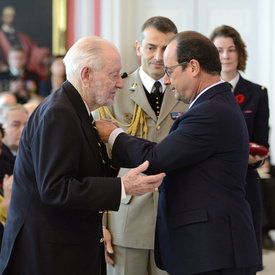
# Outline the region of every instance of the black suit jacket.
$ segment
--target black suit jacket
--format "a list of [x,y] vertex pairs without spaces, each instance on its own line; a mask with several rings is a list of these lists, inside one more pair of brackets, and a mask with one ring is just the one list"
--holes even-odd
[[0,274],[28,275],[32,274],[47,275],[57,274],[72,275],[79,274],[83,275],[100,274],[100,267],[103,254],[102,231],[101,223],[102,219],[101,210],[118,210],[121,197],[121,183],[119,178],[104,177],[104,172],[95,134],[87,109],[79,94],[67,80],[58,90],[45,99],[33,113],[23,131],[15,164],[13,190],[2,245],[0,261]]
[[240,268],[257,265],[259,261],[256,241],[249,204],[245,199],[245,193],[244,189],[249,149],[249,140],[244,118],[228,84],[222,83],[211,88],[201,95],[190,109],[176,120],[172,127],[168,136],[158,144],[132,137],[123,133],[118,136],[113,147],[113,157],[123,164],[133,167],[148,159],[150,163],[148,173],[166,172],[166,176],[159,189],[160,193],[157,221],[155,248],[155,257],[158,267],[166,270],[169,274],[176,275],[194,274],[214,270],[230,268]]

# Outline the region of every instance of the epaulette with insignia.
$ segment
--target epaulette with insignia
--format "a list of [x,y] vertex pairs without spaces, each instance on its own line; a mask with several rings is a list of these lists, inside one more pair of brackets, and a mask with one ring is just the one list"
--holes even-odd
[[265,88],[265,86],[261,86],[261,90],[264,90]]

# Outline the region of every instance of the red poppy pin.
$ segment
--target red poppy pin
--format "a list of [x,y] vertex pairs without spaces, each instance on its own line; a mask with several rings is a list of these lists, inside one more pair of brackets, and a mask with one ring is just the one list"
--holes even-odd
[[242,94],[238,94],[237,96],[236,94],[236,99],[239,104],[243,103],[245,99],[245,96]]

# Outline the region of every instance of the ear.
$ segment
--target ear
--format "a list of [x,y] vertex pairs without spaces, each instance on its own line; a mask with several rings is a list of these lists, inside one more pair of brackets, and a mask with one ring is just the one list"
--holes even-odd
[[135,44],[136,48],[136,54],[139,56],[141,56],[141,54],[140,50],[141,46],[140,41],[136,40]]
[[194,59],[193,58],[190,62],[191,68],[193,75],[196,75],[200,72],[201,68],[200,70],[200,65],[198,61]]
[[80,72],[81,81],[82,81],[84,87],[88,87],[90,82],[91,76],[92,76],[90,67],[89,67],[86,66],[82,68]]

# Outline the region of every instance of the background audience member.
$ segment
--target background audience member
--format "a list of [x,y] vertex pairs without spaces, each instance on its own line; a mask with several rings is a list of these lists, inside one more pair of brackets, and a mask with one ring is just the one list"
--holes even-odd
[[[1,250],[1,245],[4,228],[6,220],[11,197],[11,193],[12,187],[13,176],[5,175],[3,182],[3,195],[4,196],[0,195],[0,252]],[[2,124],[0,124],[0,154],[1,156],[2,139],[4,136],[4,130],[2,126]]]
[[29,71],[33,71],[37,73],[40,79],[44,79],[48,72],[48,68],[47,64],[50,53],[50,49],[43,47],[38,47],[36,43],[32,41],[28,35],[15,29],[13,23],[14,23],[16,11],[12,6],[7,6],[3,8],[1,17],[2,25],[0,31],[0,70],[5,72],[8,68],[8,54],[11,48],[15,47],[19,47],[23,48],[26,58],[26,66]]
[[5,175],[12,175],[16,156],[22,131],[28,119],[28,113],[26,109],[20,104],[16,104],[12,105],[6,105],[0,106],[0,123],[2,123],[5,133],[5,134],[2,140],[2,147],[1,145],[2,153],[0,156],[0,179],[1,189],[0,193],[3,195],[2,185],[3,181]]
[[[114,118],[123,128],[128,133],[135,136],[142,137],[152,141],[159,142],[166,136],[174,120],[189,107],[188,105],[176,100],[170,87],[163,84],[164,72],[163,54],[169,40],[173,36],[177,33],[177,29],[174,23],[168,18],[157,16],[149,19],[144,23],[141,29],[139,40],[136,41],[136,51],[141,60],[141,66],[136,71],[124,78],[124,87],[116,95],[114,104],[110,107],[101,108],[93,113],[95,118],[100,117]],[[136,275],[155,274],[168,274],[157,268],[154,259],[154,245],[155,223],[157,213],[158,195],[158,189],[142,196],[128,196],[122,201],[118,212],[114,212],[106,213],[107,222],[104,229],[104,237],[107,249],[112,254],[112,259],[107,255],[107,274],[119,275],[126,274]],[[154,85],[157,81],[159,84],[160,93],[155,93],[156,89]],[[122,168],[119,175],[125,174],[130,169]],[[143,124],[139,124],[142,117],[143,119]]]
[[45,98],[46,97],[52,92],[58,89],[65,80],[66,79],[65,68],[63,61],[64,56],[54,56],[50,68],[50,74],[49,78],[39,83],[39,88],[38,90],[40,95]]
[[[233,28],[229,26],[223,25],[213,31],[210,38],[218,49],[221,63],[222,64],[221,79],[230,83],[234,94],[241,109],[246,122],[250,141],[264,146],[269,148],[268,140],[269,120],[269,113],[267,89],[263,86],[256,84],[244,79],[238,71],[245,71],[247,57],[246,46],[239,33]],[[268,155],[264,156],[252,156],[250,153],[246,179],[247,183],[245,189],[246,193],[246,197],[251,207],[254,226],[258,243],[258,249],[262,259],[262,214],[263,210],[261,189],[257,169]],[[259,270],[263,268],[261,263]]]
[[12,93],[7,91],[3,91],[5,92],[0,93],[0,106],[3,105],[14,104],[18,103],[15,94]]
[[26,69],[25,64],[26,66],[26,57],[23,49],[19,47],[16,47],[11,49],[8,56],[8,60],[9,68],[7,71],[0,73],[0,84],[2,91],[8,91],[15,94],[17,98],[18,103],[25,103],[33,96],[38,93],[37,92],[39,80],[37,74]]

